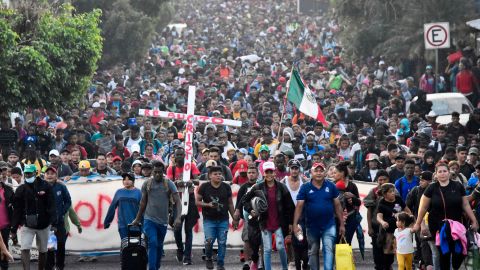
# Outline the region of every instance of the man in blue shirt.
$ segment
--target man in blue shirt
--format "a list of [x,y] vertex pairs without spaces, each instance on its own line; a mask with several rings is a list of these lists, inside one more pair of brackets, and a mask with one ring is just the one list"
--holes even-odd
[[321,163],[314,163],[311,169],[312,177],[311,182],[302,185],[297,196],[297,203],[294,216],[293,226],[294,234],[299,235],[301,228],[299,228],[298,223],[303,211],[305,205],[305,212],[307,240],[309,245],[309,264],[311,270],[319,270],[319,255],[320,239],[323,244],[324,270],[332,270],[334,261],[334,246],[337,236],[335,218],[336,216],[339,222],[339,235],[345,235],[345,228],[341,204],[338,198],[339,192],[333,183],[325,179],[325,166]]
[[415,161],[410,159],[405,161],[405,164],[404,169],[405,175],[395,181],[395,186],[396,188],[405,203],[408,194],[414,187],[419,185],[419,179],[418,177],[414,175],[415,165]]

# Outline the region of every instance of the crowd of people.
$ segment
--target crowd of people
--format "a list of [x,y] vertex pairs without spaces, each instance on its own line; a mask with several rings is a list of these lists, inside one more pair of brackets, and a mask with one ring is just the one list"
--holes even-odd
[[[205,261],[207,269],[214,269],[214,257],[218,269],[225,269],[226,245],[230,218],[235,229],[243,219],[241,260],[243,269],[272,269],[272,250],[278,251],[283,269],[334,269],[335,244],[343,238],[349,243],[364,232],[359,226],[362,218],[368,221],[367,233],[371,236],[375,269],[390,270],[396,256],[399,269],[412,269],[413,265],[426,269],[459,269],[468,251],[466,233],[478,231],[480,192],[479,132],[480,109],[474,108],[467,123],[459,123],[463,111],[451,113],[451,123],[439,124],[426,94],[438,92],[461,92],[477,107],[480,77],[480,63],[468,49],[446,69],[444,76],[434,74],[429,64],[418,77],[414,66],[383,56],[352,63],[344,57],[338,36],[342,28],[332,16],[309,16],[296,14],[296,1],[193,1],[177,2],[177,24],[167,28],[155,38],[144,61],[96,73],[82,107],[33,109],[1,121],[0,227],[4,245],[20,231],[23,269],[30,269],[30,250],[35,235],[39,252],[39,269],[64,269],[65,245],[71,220],[81,234],[82,228],[74,212],[66,182],[121,176],[123,186],[116,192],[104,222],[108,230],[118,210],[118,229],[121,240],[128,235],[128,224],[141,225],[147,238],[149,269],[160,269],[167,226],[173,226],[178,261],[186,265],[200,264],[192,259],[193,228],[202,214],[205,239]],[[187,90],[190,85],[196,86],[195,114],[242,121],[241,129],[198,122],[195,128],[191,181],[183,183],[185,121],[139,116],[139,108],[187,113]],[[312,92],[327,121],[320,122],[304,114],[286,99],[290,73],[296,68]],[[354,179],[377,184],[362,201]],[[189,192],[188,214],[182,216],[181,197],[186,188]],[[57,251],[47,249],[51,230],[57,236]],[[232,199],[232,185],[240,185],[236,204]],[[133,185],[141,177],[144,181],[141,190]],[[362,217],[359,211],[362,203],[369,213]],[[8,259],[0,262],[1,269],[8,269]],[[319,264],[320,243],[322,247],[323,268]],[[219,251],[214,255],[215,241]]]

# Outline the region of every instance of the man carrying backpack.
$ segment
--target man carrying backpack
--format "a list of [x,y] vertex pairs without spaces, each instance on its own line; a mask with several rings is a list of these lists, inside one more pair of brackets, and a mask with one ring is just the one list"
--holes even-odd
[[[163,250],[163,244],[167,230],[169,214],[169,203],[172,199],[177,213],[181,213],[181,202],[175,184],[170,180],[164,178],[164,164],[158,161],[153,161],[153,177],[145,181],[142,186],[142,198],[140,204],[140,208],[135,219],[131,225],[138,226],[144,215],[144,223],[143,230],[148,239],[148,260],[149,270],[156,270],[160,268],[161,261]],[[181,216],[178,214],[173,224],[175,228],[181,226]]]

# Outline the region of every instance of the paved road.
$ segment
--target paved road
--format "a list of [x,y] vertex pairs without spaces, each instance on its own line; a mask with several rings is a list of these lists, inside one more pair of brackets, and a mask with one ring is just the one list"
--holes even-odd
[[[99,257],[97,262],[77,262],[78,256],[67,256],[67,262],[66,269],[77,269],[88,270],[92,269],[113,270],[118,270],[120,265],[119,260],[119,256],[109,256]],[[175,250],[167,250],[166,255],[163,260],[161,269],[174,270],[197,269],[206,269],[204,262],[201,258],[201,250],[194,250],[193,265],[189,266],[184,266],[178,263],[175,258]],[[365,260],[363,261],[359,253],[355,251],[356,267],[357,270],[369,270],[373,269],[373,261],[371,252],[367,250],[365,256]],[[238,250],[227,250],[226,265],[225,264],[226,269],[242,269],[242,265],[239,261]],[[281,269],[279,261],[278,254],[275,253],[273,257],[274,262],[273,267],[274,270]],[[10,269],[22,269],[20,262],[16,261]],[[32,269],[36,269],[36,264],[32,265]],[[395,265],[393,269],[397,269]]]

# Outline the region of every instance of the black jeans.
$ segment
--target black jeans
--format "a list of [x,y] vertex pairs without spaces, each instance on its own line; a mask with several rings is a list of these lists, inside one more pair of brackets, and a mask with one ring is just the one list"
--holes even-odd
[[[8,242],[9,238],[10,231],[10,227],[8,225],[8,227],[1,230],[1,232],[0,232],[3,239],[3,241],[7,249],[9,248]],[[9,263],[7,260],[3,259],[1,260],[0,261],[0,268],[3,270],[4,270],[8,269],[9,265]]]
[[254,221],[250,220],[252,221],[245,221],[248,222],[248,238],[252,253],[251,257],[253,262],[258,263],[259,257],[259,250],[262,243],[261,232],[258,221]]
[[55,266],[60,270],[64,269],[65,265],[65,249],[67,237],[65,227],[63,223],[59,225],[58,224],[57,230],[55,234],[57,238],[57,251],[51,250],[48,251],[47,254],[46,270],[52,270]]
[[[191,259],[192,244],[193,238],[193,226],[190,224],[196,224],[192,222],[188,222],[190,221],[185,219],[187,219],[192,218],[187,215],[188,216],[182,217],[182,224],[178,229],[174,229],[174,236],[177,247],[177,249],[182,251],[184,256],[184,258],[188,258]],[[182,239],[182,226],[184,222],[185,224],[185,247],[184,247]]]

